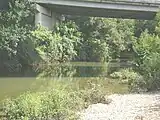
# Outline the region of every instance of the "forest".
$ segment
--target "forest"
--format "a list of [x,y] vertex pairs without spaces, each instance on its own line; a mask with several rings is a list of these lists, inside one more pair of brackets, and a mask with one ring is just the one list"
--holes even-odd
[[[119,63],[123,62],[125,63],[129,62],[132,66],[121,68],[117,68],[108,70],[103,77],[108,77],[113,79],[126,80],[131,91],[145,90],[145,92],[159,90],[160,86],[160,14],[157,14],[154,20],[139,20],[127,19],[105,18],[94,17],[78,16],[74,16],[64,15],[66,20],[60,21],[54,27],[52,31],[42,26],[34,26],[35,5],[26,0],[13,0],[10,4],[10,9],[7,11],[0,12],[0,75],[2,77],[19,77],[25,70],[29,68],[39,73],[41,77],[50,77],[49,72],[58,77],[62,73],[71,68],[60,69],[61,64],[72,62],[96,62],[107,63],[109,64],[113,62]],[[17,99],[12,103],[8,102],[9,105],[16,104],[17,100],[25,98],[24,95]],[[32,96],[50,96],[50,93],[42,95],[39,93]],[[64,93],[59,97],[69,99]],[[26,95],[29,99],[31,96]],[[48,67],[51,63],[52,67]],[[42,98],[38,98],[39,101]]]

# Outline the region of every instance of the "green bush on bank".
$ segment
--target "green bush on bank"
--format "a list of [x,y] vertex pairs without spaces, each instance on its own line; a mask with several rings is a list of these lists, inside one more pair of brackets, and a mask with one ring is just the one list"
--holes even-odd
[[140,78],[141,84],[137,84],[138,87],[139,85],[139,88],[142,88],[142,86],[149,91],[154,90],[158,90],[160,87],[160,61],[159,63],[160,55],[160,39],[159,35],[155,34],[150,34],[146,31],[142,33],[138,41],[134,44],[136,52],[137,52],[138,57],[135,58],[135,61],[137,64],[136,70],[143,76],[143,80],[142,78]]
[[127,68],[125,69],[121,69],[118,71],[111,74],[110,75],[112,78],[117,79],[121,79],[119,80],[126,79],[134,79],[137,75],[137,73],[132,70],[133,69]]
[[69,93],[62,91],[52,90],[42,93],[27,93],[13,100],[7,100],[4,104],[4,111],[7,117],[7,119],[16,119],[14,120],[23,119],[28,119],[26,120],[33,119],[47,119],[64,120],[64,118],[69,118],[69,116],[71,113],[72,112],[70,106],[75,105],[74,102],[74,101],[78,101],[78,99],[73,101],[73,97],[74,96],[70,97]]
[[44,92],[28,93],[26,93],[14,99],[8,99],[4,101],[2,105],[3,111],[3,112],[6,116],[6,119],[13,120],[18,120],[25,119],[23,120],[38,119],[42,119],[46,120],[50,119],[59,120],[76,120],[78,116],[77,115],[78,111],[85,107],[87,107],[89,104],[101,102],[102,98],[105,94],[103,90],[102,89],[103,87],[99,85],[89,83],[88,87],[85,89],[79,89],[71,87],[72,85],[69,86],[65,84],[62,85],[59,81],[55,87],[49,88]]
[[129,84],[128,85],[130,93],[131,92],[146,92],[147,90],[147,85],[144,77],[137,72],[136,72],[130,68],[126,68],[128,69],[122,69],[118,71],[111,74],[110,73],[110,77],[117,80],[121,83]]
[[159,90],[160,88],[160,59],[159,61],[160,57],[160,53],[152,53],[151,55],[147,56],[147,57],[143,62],[143,63],[140,67],[143,73],[142,73],[144,77],[146,84],[146,88],[149,90]]

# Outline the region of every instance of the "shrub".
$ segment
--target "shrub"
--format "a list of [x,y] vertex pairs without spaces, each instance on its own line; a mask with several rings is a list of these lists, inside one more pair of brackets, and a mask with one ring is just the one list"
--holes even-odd
[[[134,47],[135,51],[137,54],[136,59],[135,57],[135,61],[137,65],[137,66],[142,65],[145,59],[153,53],[160,53],[160,40],[159,40],[160,38],[156,35],[152,34],[154,35],[149,34],[148,31],[146,31],[142,33],[140,37],[137,41],[137,42],[134,43]],[[140,71],[138,72],[141,72],[141,68]]]
[[133,70],[128,68],[129,69],[122,69],[117,72],[115,72],[111,74],[110,73],[110,77],[115,78],[113,79],[118,79],[122,81],[124,80],[128,81],[128,82],[133,80],[136,79],[137,75],[138,77],[138,73],[134,72]]
[[80,99],[81,97],[84,101],[85,108],[86,107],[88,107],[88,105],[93,104],[99,103],[103,103],[105,102],[105,98],[104,97],[106,94],[104,90],[104,86],[103,85],[90,82],[88,82],[87,86],[89,86],[79,92],[80,96]]
[[143,63],[140,64],[138,68],[139,69],[141,74],[137,73],[132,70],[128,69],[123,69],[118,72],[115,72],[110,75],[113,78],[121,80],[125,80],[129,82],[128,83],[130,91],[135,92],[141,92],[155,90],[159,90],[160,88],[160,63],[159,58],[160,60],[160,54],[158,53],[154,53],[154,52],[149,55],[145,56],[145,60],[144,58]]
[[[149,91],[152,90],[158,90],[160,87],[160,61],[159,63],[160,55],[160,40],[159,36],[154,34],[152,35],[145,31],[146,32],[142,33],[139,39],[135,44],[134,46],[138,56],[137,56],[135,60],[137,66],[137,70],[143,77],[143,81],[141,78],[141,84],[136,85],[139,86],[139,87],[143,85],[144,88]],[[135,82],[134,84],[136,84]]]
[[98,85],[99,84],[93,84],[89,83],[88,87],[85,89],[81,89],[77,87],[75,89],[75,83],[73,86],[72,84],[68,85],[66,83],[62,82],[62,84],[60,81],[56,83],[55,82],[54,86],[48,88],[43,92],[30,93],[26,93],[14,99],[8,99],[4,101],[2,105],[3,110],[2,108],[3,113],[5,113],[6,117],[6,119],[17,119],[15,120],[22,119],[28,120],[33,119],[42,119],[46,120],[50,119],[59,120],[74,120],[78,119],[78,114],[77,116],[78,111],[85,107],[87,107],[89,104],[101,102],[104,95],[104,91],[101,91],[103,87]]
[[146,91],[146,82],[143,76],[136,72],[131,69],[121,69],[120,71],[112,73],[110,76],[115,79],[121,80],[120,81],[121,83],[125,83],[128,84],[129,90],[131,92],[142,92]]
[[160,60],[159,62],[160,57],[160,53],[153,53],[147,57],[146,58],[143,63],[140,67],[140,69],[141,69],[143,73],[142,73],[145,79],[146,83],[146,88],[149,90],[156,90],[160,89]]
[[6,115],[7,119],[28,119],[26,120],[33,119],[42,119],[46,120],[51,119],[60,120],[64,120],[71,117],[74,113],[76,109],[73,109],[78,106],[78,99],[76,99],[76,96],[71,93],[66,92],[62,90],[50,90],[52,91],[48,91],[41,93],[28,93],[24,94],[17,98],[12,100],[10,99],[6,100],[3,104],[4,108],[3,107],[3,111]]
[[147,92],[146,85],[147,87],[146,82],[143,76],[140,75],[138,76],[134,79],[132,79],[132,80],[128,82],[129,87],[129,91],[132,92]]

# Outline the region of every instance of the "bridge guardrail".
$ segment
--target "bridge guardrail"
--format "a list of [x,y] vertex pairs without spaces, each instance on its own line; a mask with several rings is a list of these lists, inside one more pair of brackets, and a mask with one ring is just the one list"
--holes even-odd
[[[147,4],[151,5],[155,5],[160,6],[160,0],[68,0],[69,1],[84,1],[88,2],[86,1],[91,2],[95,2],[108,3],[106,2],[113,3],[111,2],[118,3],[131,4],[144,4],[142,5],[146,4],[149,5]],[[67,1],[67,0],[63,0],[66,1]]]

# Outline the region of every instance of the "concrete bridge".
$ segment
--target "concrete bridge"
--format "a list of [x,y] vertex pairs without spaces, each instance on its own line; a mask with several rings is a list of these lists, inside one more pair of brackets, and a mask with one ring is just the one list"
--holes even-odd
[[156,14],[159,10],[160,6],[160,1],[158,0],[108,0],[104,1],[104,0],[97,1],[71,0],[31,0],[37,3],[37,13],[35,19],[36,17],[36,24],[40,24],[47,27],[51,28],[52,26],[56,21],[58,17],[56,16],[64,14],[71,15],[90,16],[98,17],[115,18],[134,19],[144,19],[149,20],[154,18]]

